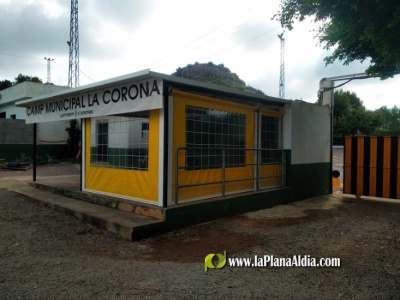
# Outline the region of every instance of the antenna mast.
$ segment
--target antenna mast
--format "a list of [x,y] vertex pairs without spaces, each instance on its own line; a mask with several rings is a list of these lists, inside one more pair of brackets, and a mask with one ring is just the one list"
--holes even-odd
[[284,57],[285,39],[283,38],[283,34],[285,33],[283,33],[279,35],[278,36],[280,40],[280,71],[279,90],[279,98],[284,99],[285,97],[285,64]]
[[79,39],[78,16],[78,0],[71,0],[71,4],[70,27],[70,39],[67,43],[69,46],[69,62],[68,83],[68,87],[79,87]]

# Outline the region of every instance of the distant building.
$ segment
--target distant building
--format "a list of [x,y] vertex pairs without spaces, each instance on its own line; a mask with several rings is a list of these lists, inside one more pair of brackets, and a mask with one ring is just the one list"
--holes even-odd
[[25,120],[25,108],[16,107],[15,104],[18,101],[31,99],[31,98],[61,91],[69,88],[65,86],[59,86],[51,84],[45,84],[27,81],[15,85],[9,88],[0,91],[0,118],[4,118],[21,119]]
[[[9,88],[0,91],[0,119],[10,119],[25,120],[26,116],[26,108],[16,107],[15,104],[17,101],[28,100],[40,96],[44,96],[48,94],[53,94],[69,88],[65,86],[59,86],[51,84],[45,84],[27,81],[15,85]],[[61,121],[57,122],[38,124],[38,132],[37,143],[42,144],[55,144],[66,143],[67,135],[65,128],[69,126],[67,121]],[[9,131],[7,134],[12,135]],[[8,126],[8,128],[12,128],[12,126]]]

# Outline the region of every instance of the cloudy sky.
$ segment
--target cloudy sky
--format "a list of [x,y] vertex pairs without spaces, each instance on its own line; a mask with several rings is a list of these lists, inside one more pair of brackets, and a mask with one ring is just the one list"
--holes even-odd
[[[223,64],[248,84],[263,91],[268,95],[278,97],[279,91],[280,44],[278,36],[282,31],[278,22],[271,19],[279,8],[280,0],[117,0],[80,0],[79,5],[80,86],[149,68],[153,71],[170,74],[178,68],[197,62]],[[43,57],[51,57],[51,82],[58,85],[68,85],[68,49],[70,14],[70,0],[0,0],[0,80],[12,80],[20,73],[41,78],[44,83],[47,79],[47,63]],[[312,31],[316,26],[308,21],[296,25],[294,30],[285,33],[285,73],[286,81],[285,98],[316,102],[320,78],[359,73],[365,71],[366,65],[356,62],[344,67],[340,62],[325,67],[323,59],[328,53],[319,46]],[[368,109],[375,109],[385,105],[389,107],[400,104],[397,88],[400,84],[400,76],[383,81],[376,79],[358,80],[345,85],[342,89],[357,93]]]

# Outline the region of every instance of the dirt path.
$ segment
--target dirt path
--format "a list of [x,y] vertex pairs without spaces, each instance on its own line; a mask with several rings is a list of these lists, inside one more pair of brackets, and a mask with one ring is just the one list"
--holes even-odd
[[[230,299],[393,299],[397,298],[400,293],[400,204],[359,201],[353,199],[329,198],[315,199],[234,217],[175,231],[158,237],[136,242],[128,242],[108,232],[102,231],[61,213],[31,202],[27,199],[4,189],[0,189],[0,299]],[[309,255],[316,258],[340,257],[342,266],[337,268],[279,267],[253,268],[235,268],[227,266],[221,269],[204,270],[204,257],[210,253],[222,253],[225,249],[229,257],[249,257],[271,255],[278,257],[292,257],[296,255]]]

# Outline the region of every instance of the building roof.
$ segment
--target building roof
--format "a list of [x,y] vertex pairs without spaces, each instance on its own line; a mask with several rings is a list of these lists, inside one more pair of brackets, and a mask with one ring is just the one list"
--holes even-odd
[[59,99],[61,97],[68,97],[92,91],[129,83],[133,81],[139,81],[149,79],[159,79],[163,80],[165,86],[186,91],[191,91],[205,95],[242,103],[257,105],[264,107],[281,107],[292,101],[253,93],[229,88],[217,85],[179,77],[150,71],[150,69],[140,71],[124,75],[87,85],[35,97],[31,99],[17,102],[15,106],[24,107],[55,99]]
[[37,97],[46,97],[47,95],[62,91],[69,88],[65,86],[61,86],[50,84],[45,84],[34,82],[28,81],[27,81],[14,85],[6,89],[0,90],[0,106],[11,105],[19,101],[30,99]]

